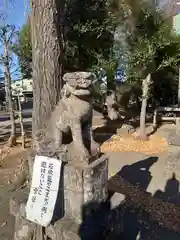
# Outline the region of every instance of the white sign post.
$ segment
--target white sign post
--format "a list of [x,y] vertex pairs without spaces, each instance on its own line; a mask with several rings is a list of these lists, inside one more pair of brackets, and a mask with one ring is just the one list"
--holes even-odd
[[31,185],[30,192],[27,203],[26,208],[26,216],[28,220],[36,223],[40,225],[45,227],[49,225],[52,219],[56,201],[59,188],[59,185],[61,169],[62,162],[61,161],[54,158],[51,158],[43,156],[36,156],[35,159],[33,169],[32,183]]

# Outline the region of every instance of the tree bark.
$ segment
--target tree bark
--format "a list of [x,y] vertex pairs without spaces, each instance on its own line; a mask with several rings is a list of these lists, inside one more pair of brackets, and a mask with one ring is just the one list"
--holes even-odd
[[24,127],[22,113],[22,109],[20,100],[19,93],[18,94],[18,105],[19,119],[21,130],[21,140],[23,150],[25,147],[25,136]]
[[63,81],[62,83],[63,61],[64,49],[63,26],[64,0],[31,0],[31,24],[32,46],[33,74],[33,109],[32,130],[34,146],[35,146],[35,136],[36,132],[44,128],[45,124],[47,120],[50,116],[56,104],[60,98],[60,90],[62,89]]
[[147,140],[148,138],[147,134],[146,133],[146,112],[148,96],[149,87],[151,82],[151,74],[147,74],[149,75],[143,80],[142,85],[142,101],[140,117],[140,133],[138,137],[138,139],[143,140]]
[[8,103],[8,108],[10,117],[11,125],[11,133],[10,137],[8,141],[8,145],[11,146],[15,145],[16,143],[16,130],[15,119],[13,107],[12,97],[11,80],[10,68],[9,61],[9,55],[8,42],[6,36],[6,30],[2,30],[2,35],[4,47],[4,59],[3,64],[4,62],[4,67],[5,73],[4,71],[5,76],[5,80],[6,96],[7,94],[6,98]]
[[[63,84],[62,76],[63,72],[64,48],[64,39],[63,35],[64,31],[63,25],[64,13],[64,0],[31,0],[31,27],[32,49],[33,88],[33,106],[32,127],[33,147],[36,151],[36,144],[37,142],[36,133],[43,129],[53,110],[56,104],[59,100],[61,96],[60,95]],[[36,239],[42,239],[44,228],[37,226],[37,228]],[[29,160],[29,166],[30,170],[32,165],[33,159]],[[33,173],[30,171],[30,175]]]

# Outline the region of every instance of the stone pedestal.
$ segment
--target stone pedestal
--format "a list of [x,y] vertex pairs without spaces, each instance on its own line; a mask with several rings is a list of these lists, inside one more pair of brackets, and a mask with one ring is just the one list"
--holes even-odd
[[89,165],[85,166],[71,163],[64,166],[64,189],[61,190],[64,191],[64,205],[65,217],[75,220],[77,223],[81,223],[82,219],[81,214],[81,207],[85,204],[92,201],[101,202],[106,200],[107,194],[106,183],[108,179],[108,158],[104,155]]
[[[107,192],[106,184],[108,179],[108,159],[106,155],[102,155],[102,156],[88,165],[76,162],[63,163],[63,166],[61,176],[60,187],[52,224],[46,228],[46,235],[52,240],[77,240],[84,239],[82,236],[91,234],[90,239],[94,239],[101,231],[99,224],[101,224],[104,217],[105,209],[106,208]],[[15,235],[14,239],[18,240],[25,239],[29,240],[32,236],[36,228],[41,230],[41,227],[26,220],[25,211],[25,206],[28,194],[16,198],[12,198],[10,202],[10,212],[16,217]],[[36,232],[36,239],[39,240],[38,236]]]
[[[92,215],[95,212],[102,211],[102,206],[106,205],[107,195],[107,190],[106,185],[108,178],[108,157],[104,155],[92,163],[88,165],[79,164],[78,162],[71,162],[64,165],[63,173],[62,177],[63,181],[60,188],[60,196],[64,195],[64,202],[63,207],[64,213],[64,217],[57,221],[46,229],[47,235],[50,239],[55,240],[79,240],[82,238],[82,234],[90,234],[86,232],[91,230],[91,234],[94,238],[98,234],[95,228],[99,230],[98,223],[92,227],[92,222],[96,223],[97,218]],[[86,226],[82,229],[82,225]],[[59,204],[56,205],[59,207]]]
[[29,189],[24,189],[24,190],[19,192],[19,193],[14,195],[10,200],[9,206],[10,210],[10,212],[15,218],[15,225],[14,240],[28,240],[32,239],[36,228],[36,224],[28,221],[26,218],[25,207],[28,197],[28,195]]
[[[103,204],[105,205],[107,198],[107,190],[106,185],[108,178],[108,157],[104,155],[92,163],[88,165],[79,164],[75,162],[65,164],[63,170],[64,174],[62,175],[63,181],[60,188],[60,196],[64,195],[64,201],[63,205],[64,213],[64,217],[57,221],[52,225],[47,228],[47,235],[53,240],[72,240],[81,239],[79,233],[81,226],[84,222],[88,215],[92,218],[92,213],[101,209]],[[94,221],[95,223],[97,219],[92,219],[88,222]],[[59,207],[59,204],[56,205]],[[87,224],[87,228],[89,227]]]

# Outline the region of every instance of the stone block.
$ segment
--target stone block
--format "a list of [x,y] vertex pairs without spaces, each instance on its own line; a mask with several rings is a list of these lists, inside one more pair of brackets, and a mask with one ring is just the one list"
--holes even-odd
[[35,224],[28,221],[22,216],[21,215],[19,212],[16,216],[15,221],[15,229],[14,240],[27,240],[32,239],[36,226]]
[[20,211],[20,207],[21,205],[26,203],[28,198],[28,189],[24,189],[24,191],[19,192],[15,192],[17,193],[13,196],[11,198],[9,202],[10,213],[15,217],[16,217],[16,216],[19,212]]
[[63,191],[64,197],[64,214],[66,218],[70,218],[78,223],[82,223],[81,210],[82,206],[88,202],[95,201],[101,203],[107,199],[107,194],[106,183],[108,179],[108,160],[107,156],[103,155],[100,158],[88,165],[84,165],[73,162],[64,165],[64,176],[62,176],[64,180],[63,188],[60,189],[60,191]]
[[63,219],[60,220],[56,222],[53,226],[51,225],[46,228],[46,233],[48,237],[52,240],[79,240],[81,239],[79,235],[79,224],[78,224],[72,220],[63,218]]

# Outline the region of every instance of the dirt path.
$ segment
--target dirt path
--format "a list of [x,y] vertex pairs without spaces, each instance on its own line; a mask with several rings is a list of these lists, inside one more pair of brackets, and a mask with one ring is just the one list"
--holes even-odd
[[14,227],[14,218],[11,214],[10,216],[9,207],[9,202],[10,198],[16,194],[18,194],[18,192],[16,192],[16,186],[18,187],[17,183],[17,179],[20,177],[21,171],[22,162],[26,155],[26,152],[22,150],[23,149],[17,147],[10,150],[10,152],[7,156],[0,160],[0,240],[11,240],[13,239]]
[[12,240],[13,238],[14,221],[14,217],[12,217],[9,213],[9,200],[11,196],[11,192],[9,191],[8,187],[2,186],[4,187],[0,187],[0,214],[0,239],[5,240]]

